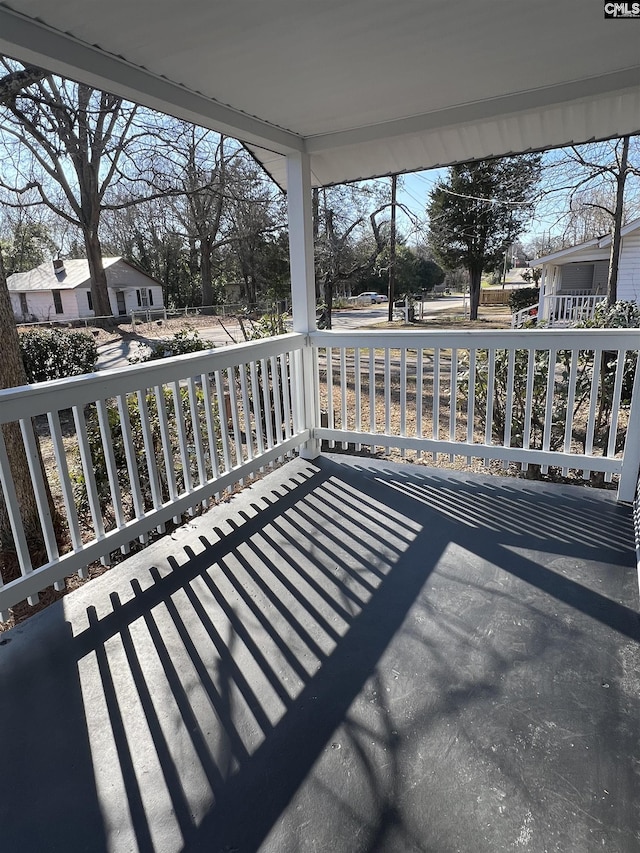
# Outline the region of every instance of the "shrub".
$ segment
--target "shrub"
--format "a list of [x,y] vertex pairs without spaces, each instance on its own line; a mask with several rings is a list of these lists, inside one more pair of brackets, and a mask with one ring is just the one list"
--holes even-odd
[[[556,362],[551,367],[554,375],[552,409],[548,446],[553,451],[563,447],[567,417],[571,420],[571,434],[574,440],[586,444],[586,422],[595,380],[599,388],[597,393],[593,442],[594,447],[606,448],[609,441],[610,419],[614,405],[615,380],[618,364],[618,352],[605,350],[596,363],[593,348],[579,351],[576,363],[576,377],[572,411],[568,412],[571,363],[572,359],[570,351],[560,350],[556,354]],[[528,440],[530,448],[542,448],[546,416],[549,366],[549,351],[535,350],[531,380],[531,408]],[[527,412],[528,350],[515,350],[512,384],[511,439],[513,446],[523,446]],[[509,354],[507,350],[495,350],[494,381],[490,403],[493,437],[500,443],[503,439],[506,425],[509,382]],[[620,301],[611,306],[601,302],[592,318],[579,324],[580,328],[640,328],[640,308],[636,303]],[[480,424],[485,427],[488,389],[489,359],[487,350],[478,352],[475,381],[475,413]],[[637,362],[637,352],[631,351],[625,353],[619,400],[624,408],[630,404]],[[624,422],[617,425],[615,449],[622,447],[626,433]],[[469,373],[464,372],[460,389],[466,393],[468,389]]]
[[[186,486],[179,440],[179,420],[184,426],[190,476],[197,477],[194,427],[206,434],[205,399],[202,389],[198,388],[195,395],[197,424],[193,423],[188,390],[180,387],[178,395],[178,406],[183,412],[176,411],[176,399],[171,389],[163,387],[161,403],[165,410],[168,429],[169,453],[178,490],[183,491]],[[148,510],[153,506],[151,479],[152,474],[148,466],[139,396],[130,393],[126,400],[132,446],[136,462],[136,470],[144,504]],[[92,405],[85,408],[85,420],[94,476],[103,514],[111,504],[111,493],[104,448],[96,407]],[[119,482],[119,490],[127,502],[132,492],[125,451],[125,442],[119,409],[115,400],[106,400],[109,434],[107,438],[112,449]],[[152,443],[151,454],[157,461],[156,472],[158,486],[163,502],[170,498],[157,397],[149,391],[142,399]],[[79,451],[76,451],[70,471],[76,505],[81,514],[87,514],[89,507],[84,471],[81,464]],[[219,444],[219,423],[217,409],[214,405],[212,416],[216,439]],[[206,476],[212,476],[211,460],[209,454]],[[133,507],[124,506],[127,517],[133,517]]]
[[129,357],[128,361],[133,364],[140,363],[207,350],[213,347],[210,343],[201,339],[196,329],[182,329],[175,333],[169,341],[161,341],[153,346],[149,344],[140,344],[137,353]]
[[509,306],[512,313],[516,313],[521,310],[539,302],[540,290],[536,287],[529,287],[527,288],[520,288],[511,290],[509,297]]
[[29,382],[34,383],[88,373],[94,371],[98,355],[96,342],[92,336],[84,332],[76,331],[64,331],[57,329],[37,329],[20,334],[20,345],[23,361]]

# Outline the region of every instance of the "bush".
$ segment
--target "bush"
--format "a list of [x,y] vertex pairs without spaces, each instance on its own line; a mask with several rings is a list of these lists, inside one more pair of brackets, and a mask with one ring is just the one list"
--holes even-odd
[[520,288],[511,290],[509,297],[509,307],[513,314],[534,304],[538,304],[540,293],[538,287],[529,287],[527,288]]
[[161,341],[156,345],[140,344],[137,354],[127,358],[131,364],[142,363],[165,358],[203,351],[213,347],[210,343],[202,340],[196,329],[184,329],[175,333],[169,341]]
[[57,329],[37,329],[20,334],[20,345],[23,361],[29,382],[33,383],[62,378],[93,372],[98,358],[97,346],[93,337],[85,332],[75,331],[64,331]]
[[[557,350],[555,364],[549,366],[549,351],[536,349],[531,377],[531,410],[527,418],[528,350],[517,350],[513,358],[513,375],[511,379],[511,441],[514,446],[523,446],[526,424],[529,430],[528,439],[530,448],[543,448],[545,428],[549,370],[553,370],[552,416],[549,425],[548,445],[550,450],[561,450],[564,443],[567,417],[571,422],[571,437],[585,447],[586,425],[594,382],[598,384],[593,447],[607,448],[609,440],[610,420],[616,397],[615,381],[618,364],[618,352],[605,350],[596,361],[594,349],[586,349],[579,352],[576,363],[576,377],[571,412],[568,408],[572,357],[569,351]],[[493,436],[500,443],[503,439],[506,427],[510,381],[509,372],[509,351],[496,349],[494,363],[494,382],[490,392],[488,387],[489,353],[485,350],[478,352],[475,380],[475,413],[483,428],[486,424],[487,395],[491,393],[492,428]],[[617,302],[612,307],[603,302],[597,308],[593,318],[578,324],[582,328],[640,328],[640,307],[632,302]],[[630,405],[637,363],[637,353],[629,350],[625,354],[619,400],[623,408]],[[626,434],[625,421],[616,425],[615,449],[622,447]],[[461,391],[468,392],[469,375],[467,371],[462,377]]]
[[[196,423],[193,423],[189,393],[186,388],[179,388],[176,407],[176,397],[171,389],[163,387],[160,401],[165,410],[168,432],[169,448],[163,446],[160,412],[156,395],[150,392],[144,396],[142,403],[153,447],[146,448],[139,395],[127,395],[126,404],[137,477],[146,510],[153,507],[151,476],[147,460],[147,450],[157,459],[157,483],[163,502],[171,497],[164,460],[165,450],[168,450],[178,491],[183,492],[186,487],[179,436],[179,421],[184,425],[190,476],[197,479],[198,469],[195,454],[195,428],[206,434],[205,396],[201,388],[196,390]],[[96,405],[86,406],[84,413],[93,471],[102,512],[106,513],[111,505],[111,491],[102,435]],[[135,513],[131,501],[132,490],[125,449],[125,441],[119,408],[115,400],[107,400],[108,441],[113,453],[126,517],[133,518]],[[75,451],[70,471],[76,505],[81,515],[89,513],[89,504],[84,473],[79,452]],[[218,410],[214,405],[212,413],[215,434],[220,444]],[[210,458],[205,476],[212,476]]]

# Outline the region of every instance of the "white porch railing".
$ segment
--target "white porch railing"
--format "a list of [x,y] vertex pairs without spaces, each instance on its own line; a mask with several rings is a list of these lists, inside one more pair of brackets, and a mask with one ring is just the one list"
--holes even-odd
[[[327,383],[321,407],[326,411],[326,424],[315,430],[314,436],[335,445],[402,450],[425,454],[454,456],[520,463],[525,471],[529,464],[560,467],[565,475],[576,468],[588,479],[591,472],[603,472],[606,482],[619,475],[619,500],[632,501],[640,459],[640,372],[635,371],[640,341],[636,330],[522,330],[518,331],[401,333],[385,332],[317,332],[311,336],[318,353],[320,387]],[[626,444],[627,433],[634,439]]]
[[[0,429],[0,474],[21,576],[0,586],[0,619],[19,600],[35,603],[39,591],[52,584],[64,589],[63,578],[77,571],[83,576],[87,565],[96,560],[109,561],[109,554],[120,548],[126,552],[132,541],[180,516],[298,448],[310,435],[303,423],[300,372],[304,335],[291,335],[79,377],[0,391],[0,425],[14,424],[13,434],[26,453],[35,494],[46,559],[34,566],[19,508],[5,441]],[[46,476],[65,522],[67,543],[57,541],[37,449],[38,443],[45,458]]]
[[[52,584],[62,588],[64,578],[94,562],[142,538],[279,459],[316,440],[375,451],[397,448],[404,454],[473,458],[547,467],[601,473],[608,482],[617,476],[619,500],[633,500],[640,462],[640,371],[635,371],[640,343],[636,330],[523,330],[478,332],[315,332],[308,336],[294,334],[62,381],[0,391],[0,473],[21,575],[0,585],[0,615],[24,598],[34,603],[40,590]],[[27,456],[46,556],[35,562],[22,521],[9,461],[16,448]],[[46,495],[45,477],[63,520],[64,543],[57,538]],[[39,465],[38,445],[44,458],[46,475]],[[315,372],[307,366],[315,354]]]
[[543,319],[547,320],[550,326],[557,325],[569,326],[581,321],[591,319],[594,315],[597,305],[606,299],[606,295],[581,294],[579,295],[564,295],[546,296],[543,315]]
[[535,303],[517,311],[512,315],[511,324],[511,328],[521,328],[526,322],[537,318],[538,310],[538,303]]

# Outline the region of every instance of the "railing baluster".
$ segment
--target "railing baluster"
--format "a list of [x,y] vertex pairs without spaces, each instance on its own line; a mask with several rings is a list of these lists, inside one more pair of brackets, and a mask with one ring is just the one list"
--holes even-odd
[[[432,438],[439,441],[440,431],[440,426],[439,422],[440,412],[440,348],[435,344],[433,352],[433,385],[432,408],[433,415],[432,418]],[[435,450],[432,455],[433,457],[433,462],[437,464],[438,460],[438,454]]]
[[[78,516],[68,466],[66,453],[60,424],[59,411],[47,413],[48,422],[52,440],[52,444],[57,467],[72,547],[76,550],[82,547],[82,541]],[[116,487],[115,492],[112,496],[117,523],[123,518],[120,497],[120,491]],[[65,588],[64,580],[53,585],[58,591]],[[110,442],[108,449],[112,458],[114,453]],[[115,464],[112,469],[107,468],[108,471],[115,470]],[[105,449],[105,457],[107,460],[107,453]],[[111,472],[109,474],[111,486]]]
[[[198,474],[198,481],[200,485],[204,485],[207,481],[206,462],[201,427],[201,419],[198,407],[198,398],[195,377],[189,377],[187,381],[191,423],[193,432],[196,455],[196,462]],[[204,509],[207,505],[207,500],[201,502]]]
[[[458,358],[458,351],[456,347],[451,350],[450,382],[449,425],[449,439],[452,443],[456,441],[457,416],[457,380]],[[449,461],[453,462],[456,456],[452,453],[449,456]]]
[[[261,456],[264,452],[263,416],[261,404],[261,400],[256,360],[251,360],[250,365],[251,399],[253,404],[254,416],[254,420],[256,432],[257,451]],[[299,357],[301,352],[297,351],[295,355]]]
[[[331,346],[326,346],[326,377],[327,399],[327,420],[329,429],[335,429],[333,390],[333,350]],[[335,441],[331,440],[329,443],[329,448],[335,448]]]
[[[402,347],[400,355],[400,436],[403,437],[407,435],[406,428],[407,396],[407,351],[405,347]],[[406,458],[406,450],[403,446],[401,453],[402,458]]]
[[[616,451],[619,413],[620,411],[626,352],[625,350],[618,350],[612,402],[612,407],[609,422],[609,437],[606,455],[609,457],[615,457]],[[610,471],[605,474],[605,482],[611,482],[612,476]]]
[[[571,354],[571,358],[568,389],[567,396],[564,442],[564,452],[568,454],[571,450],[571,446],[573,433],[573,412],[575,401],[578,367],[578,351],[573,350]],[[562,470],[562,476],[567,477],[570,470],[566,466]]]
[[[275,421],[275,444],[278,445],[283,442],[283,423],[281,393],[281,383],[277,360],[275,356],[271,356],[272,380],[274,401]],[[282,461],[284,457],[280,456],[278,460]]]
[[254,457],[251,413],[248,394],[247,383],[247,364],[242,364],[239,368],[239,374],[244,424],[245,443],[247,458],[250,462]]
[[[104,523],[95,477],[94,466],[86,426],[84,411],[75,405],[72,410],[85,484],[94,533],[96,539],[103,539],[105,534]],[[82,578],[88,577],[88,567],[82,567],[77,574]]]
[[45,485],[37,440],[35,436],[31,419],[24,419],[19,421],[28,465],[45,546],[49,561],[57,559],[59,555],[57,543],[50,510],[47,499],[47,492]]
[[279,356],[280,361],[283,405],[285,439],[289,439],[292,435],[291,424],[291,390],[288,367],[287,355],[284,353]]
[[[354,349],[354,390],[355,398],[354,402],[355,410],[355,432],[362,432],[361,392],[362,386],[361,364],[360,355],[360,349],[357,345]],[[356,441],[355,448],[356,452],[360,452],[362,445]]]
[[[176,481],[173,451],[168,421],[165,392],[163,386],[157,384],[154,388],[154,394],[158,416],[163,460],[169,498],[172,502],[178,498],[178,491]],[[174,516],[173,520],[178,525],[180,521],[180,516]]]
[[[600,371],[600,367],[602,360],[602,350],[596,348],[593,352],[593,364],[590,388],[589,410],[587,421],[585,444],[585,455],[588,457],[593,454],[593,448],[599,392]],[[591,474],[591,469],[585,468],[583,471],[583,479],[589,479]]]
[[[122,504],[120,484],[114,450],[113,439],[110,426],[107,404],[105,400],[97,400],[96,407],[100,434],[109,488],[117,528],[122,528],[126,523]],[[61,457],[58,461],[58,467],[62,464],[66,467],[66,458],[63,447],[60,449]],[[51,428],[53,419],[50,414],[49,422]],[[59,422],[56,417],[57,427],[59,432]],[[72,542],[76,545],[72,533]],[[80,539],[78,530],[77,537]]]
[[[543,451],[550,451],[551,436],[553,417],[553,411],[555,392],[555,374],[557,355],[556,349],[550,349],[549,352],[545,409],[544,430],[542,447]],[[541,466],[542,474],[547,474],[549,467],[547,463]]]
[[[340,347],[340,379],[341,401],[341,430],[348,430],[347,403],[347,380],[346,357],[346,347]],[[348,443],[343,441],[342,446],[343,450],[348,448]]]
[[[127,395],[119,395],[116,399],[123,441],[123,446],[135,517],[140,519],[144,514],[144,509],[134,446],[128,408]],[[144,542],[146,537],[141,535],[140,541]]]
[[[369,432],[374,435],[377,431],[376,418],[376,380],[375,357],[375,348],[371,347],[369,350]],[[370,445],[371,453],[375,453],[375,445]]]
[[[424,374],[424,352],[422,346],[417,349],[416,368],[416,437],[422,437],[423,425],[423,396]],[[422,457],[422,453],[419,449],[416,455],[418,460]]]
[[219,414],[225,472],[230,471],[232,467],[230,438],[228,429],[229,413],[227,410],[224,385],[224,381],[220,370],[216,370],[214,373],[217,401]]
[[[207,372],[200,375],[203,394],[207,447],[209,455],[212,477],[214,479],[218,479],[220,472],[217,444],[217,433],[213,416],[213,410],[214,404],[211,389],[211,377]],[[221,494],[216,492],[215,496],[218,500]],[[220,413],[218,410],[218,419],[220,419]]]
[[[496,352],[494,348],[488,350],[487,378],[486,398],[485,421],[485,445],[489,446],[493,444],[493,404],[494,394],[495,372]],[[486,457],[484,461],[485,466],[489,466],[489,461]]]
[[[187,442],[187,438],[183,407],[183,399],[181,390],[178,382],[174,382],[170,385],[174,407],[174,419],[177,431],[178,443],[179,450],[182,467],[184,492],[189,494],[192,490],[192,484],[191,465]],[[190,515],[194,515],[194,508],[190,506],[189,511]]]
[[[507,363],[507,383],[505,407],[505,427],[503,440],[503,444],[506,448],[511,446],[511,441],[514,401],[514,385],[515,363],[516,351],[510,348]],[[505,459],[503,462],[503,469],[508,469],[508,463]]]
[[[391,388],[390,365],[390,348],[386,345],[384,353],[384,384],[385,418],[385,435],[391,435]],[[385,449],[385,455],[390,455],[390,449],[387,445]]]
[[[527,360],[527,373],[525,397],[525,414],[523,432],[523,449],[528,450],[530,445],[532,423],[534,384],[535,356],[535,349],[529,349]],[[528,463],[524,462],[522,465],[522,472],[528,471]]]
[[[467,404],[467,444],[474,444],[475,426],[475,393],[476,371],[476,363],[477,353],[474,347],[470,345],[469,352],[469,374]],[[467,457],[467,465],[471,464],[472,456]]]
[[229,391],[229,397],[231,412],[232,430],[233,430],[235,454],[235,466],[239,466],[243,460],[242,438],[240,432],[240,425],[238,409],[238,398],[235,375],[236,367],[229,367],[227,370],[227,384]]
[[274,444],[272,410],[272,398],[269,391],[269,373],[267,359],[261,359],[262,385],[262,391],[264,406],[265,427],[266,435],[266,442],[267,450],[273,449]]
[[[162,505],[162,501],[156,457],[147,403],[147,389],[137,391],[137,399],[145,457],[152,500],[153,508],[157,509]],[[159,533],[163,533],[166,528],[165,524],[160,524],[157,529]]]
[[[6,448],[3,432],[0,427],[0,481],[6,509],[22,577],[30,574],[33,570],[30,554],[20,512],[18,500]],[[40,597],[36,594],[28,597],[28,603],[33,606],[38,603]],[[0,617],[3,621],[7,621],[9,614],[2,610]]]

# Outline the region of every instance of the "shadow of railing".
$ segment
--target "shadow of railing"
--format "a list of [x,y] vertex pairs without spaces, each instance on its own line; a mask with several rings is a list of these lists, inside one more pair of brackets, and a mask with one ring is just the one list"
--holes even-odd
[[[597,623],[603,650],[617,638],[637,644],[640,632],[628,567],[633,563],[630,513],[603,499],[561,488],[556,492],[453,475],[441,477],[378,463],[345,466],[325,457],[306,474],[290,477],[289,486],[262,496],[216,529],[212,512],[201,520],[195,540],[166,538],[150,552],[157,563],[111,594],[109,606],[89,605],[83,627],[58,626],[55,643],[22,654],[21,664],[34,663],[36,676],[12,669],[19,687],[0,708],[2,731],[23,731],[24,743],[9,750],[12,761],[33,761],[31,771],[19,776],[11,800],[27,799],[10,812],[5,796],[0,801],[8,839],[21,835],[21,850],[36,850],[44,832],[24,822],[27,811],[46,809],[49,836],[70,849],[163,851],[255,851],[266,845],[280,853],[306,849],[309,830],[326,846],[339,834],[343,840],[333,850],[434,850],[420,821],[428,820],[435,838],[447,824],[452,849],[468,849],[477,815],[458,813],[459,779],[447,763],[465,755],[468,773],[479,772],[480,761],[507,780],[519,803],[530,795],[509,756],[493,754],[473,714],[493,707],[498,728],[510,699],[504,684],[516,670],[540,661],[546,668],[575,645],[585,666],[593,651],[588,626]],[[513,643],[516,628],[492,623],[502,607],[527,624],[526,641]],[[69,827],[62,800],[79,794],[82,803],[80,827]],[[429,805],[420,804],[420,820],[408,805],[417,779],[429,789]],[[443,749],[426,759],[414,743],[442,739]],[[522,816],[515,809],[502,821],[517,839]],[[52,664],[46,684],[37,681],[40,654]],[[37,763],[43,787],[27,792]],[[602,568],[603,577],[587,576],[583,562]],[[42,749],[28,740],[44,731]],[[455,744],[446,730],[451,723],[458,731]]]

